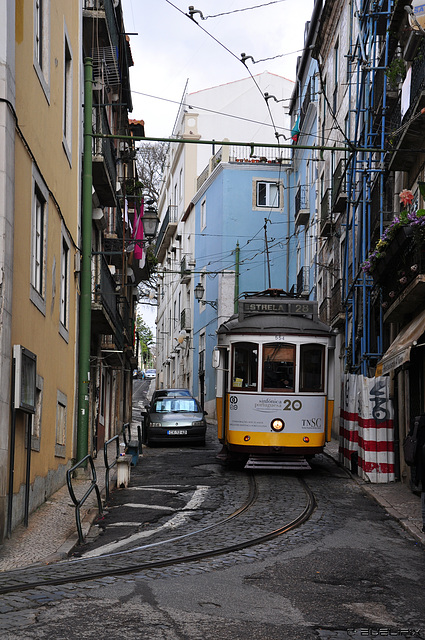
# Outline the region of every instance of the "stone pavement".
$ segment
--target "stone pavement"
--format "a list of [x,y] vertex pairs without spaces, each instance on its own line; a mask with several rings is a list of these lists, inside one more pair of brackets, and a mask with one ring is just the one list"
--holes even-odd
[[[6,539],[0,547],[0,571],[6,571],[36,564],[50,564],[67,557],[78,543],[78,537],[75,516],[75,507],[70,497],[67,484],[53,495],[29,517],[28,529],[21,525],[14,530],[10,539]],[[407,486],[398,482],[380,485],[367,483],[354,475],[350,474],[353,480],[368,494],[384,507],[390,516],[394,517],[418,542],[425,546],[425,535],[422,531],[421,504],[420,497],[412,493]],[[98,514],[95,492],[93,492],[81,511],[83,533],[85,537]],[[96,469],[98,484],[102,497],[105,498],[105,469],[102,451],[94,461]],[[338,462],[338,442],[334,440],[326,445],[326,452]],[[76,492],[80,496],[88,485],[87,480],[77,479],[72,482],[77,487]],[[111,471],[110,491],[116,486],[116,466]]]

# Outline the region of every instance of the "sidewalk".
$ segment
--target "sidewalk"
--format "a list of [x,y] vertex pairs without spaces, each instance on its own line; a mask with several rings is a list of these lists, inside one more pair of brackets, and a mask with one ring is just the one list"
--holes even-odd
[[[421,498],[413,493],[405,483],[397,482],[386,484],[371,484],[352,474],[346,469],[353,479],[362,489],[366,493],[374,499],[386,510],[389,515],[398,520],[402,527],[408,532],[425,547],[425,534],[422,529]],[[339,444],[337,440],[333,440],[326,444],[325,452],[331,455],[339,464],[339,458],[338,454]]]
[[[78,535],[75,514],[75,506],[71,499],[67,483],[29,516],[28,529],[22,524],[13,530],[10,539],[5,539],[0,548],[0,572],[40,563],[47,564],[66,558],[78,542]],[[96,494],[94,490],[81,508],[81,518],[82,530],[85,537],[98,514]],[[94,461],[98,485],[103,501],[105,497],[105,470],[103,449]],[[75,478],[72,483],[77,498],[83,495],[89,486],[89,481],[84,478]],[[116,466],[110,471],[110,491],[115,487],[116,479]]]
[[[49,564],[67,558],[79,540],[75,518],[75,507],[70,497],[67,484],[54,494],[30,516],[28,529],[21,525],[13,531],[11,539],[6,539],[0,547],[0,571],[6,571],[36,564]],[[421,504],[420,498],[412,493],[407,486],[398,482],[384,485],[370,484],[351,474],[352,479],[368,494],[384,507],[390,516],[394,517],[418,542],[425,546],[425,535],[422,531]],[[93,491],[81,510],[82,533],[85,537],[98,514],[96,495]],[[94,460],[99,488],[103,500],[105,497],[105,468],[102,450]],[[326,452],[338,462],[338,442],[334,440],[326,445]],[[82,495],[89,482],[83,479],[75,479],[73,483],[77,495]],[[116,466],[111,470],[110,491],[116,486]],[[134,434],[135,425],[131,425]]]

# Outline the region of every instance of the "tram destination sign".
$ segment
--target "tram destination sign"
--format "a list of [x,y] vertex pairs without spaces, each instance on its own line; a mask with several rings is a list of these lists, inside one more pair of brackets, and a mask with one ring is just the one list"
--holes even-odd
[[305,300],[277,300],[251,299],[249,300],[241,300],[239,303],[239,318],[242,319],[249,316],[256,315],[282,315],[317,316],[317,302]]

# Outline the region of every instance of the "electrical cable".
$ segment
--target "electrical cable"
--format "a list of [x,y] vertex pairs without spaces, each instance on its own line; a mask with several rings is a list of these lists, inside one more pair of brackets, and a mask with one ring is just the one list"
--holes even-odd
[[263,8],[263,7],[287,1],[288,0],[272,0],[268,2],[260,5],[255,5],[255,6],[238,9],[213,15],[204,16],[203,15],[201,19],[206,20],[210,18],[214,18],[232,14],[242,12],[259,8]]

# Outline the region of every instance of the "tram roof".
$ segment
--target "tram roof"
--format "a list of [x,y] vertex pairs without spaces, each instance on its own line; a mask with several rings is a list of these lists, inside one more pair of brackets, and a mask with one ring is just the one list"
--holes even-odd
[[332,329],[327,325],[320,321],[307,316],[296,315],[268,314],[257,314],[248,316],[240,319],[238,314],[236,314],[220,325],[216,334],[225,334],[232,333],[239,334],[260,332],[269,334],[284,333],[302,335],[330,336],[334,335]]

